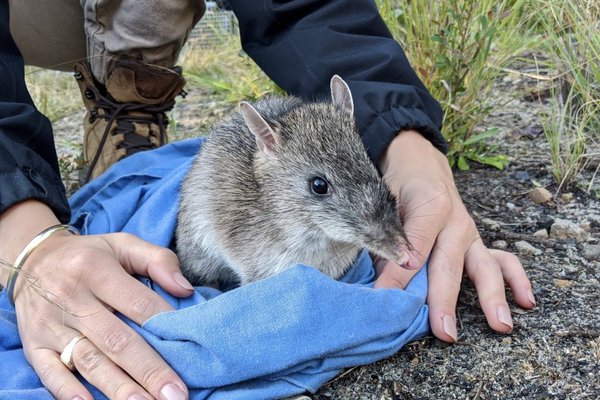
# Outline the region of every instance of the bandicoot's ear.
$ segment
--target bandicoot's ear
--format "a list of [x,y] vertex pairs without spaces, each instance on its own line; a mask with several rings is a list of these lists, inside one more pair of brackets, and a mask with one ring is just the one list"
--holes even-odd
[[247,126],[254,135],[259,149],[266,154],[271,154],[275,145],[279,145],[281,142],[280,136],[258,112],[253,106],[246,102],[241,102],[240,106],[242,115]]
[[352,96],[350,89],[346,82],[338,75],[334,75],[330,82],[332,101],[334,105],[341,110],[347,113],[353,117],[354,115],[354,108]]

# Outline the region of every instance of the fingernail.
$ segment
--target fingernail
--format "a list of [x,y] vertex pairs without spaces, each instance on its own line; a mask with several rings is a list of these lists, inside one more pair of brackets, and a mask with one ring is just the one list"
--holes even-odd
[[527,292],[527,296],[530,301],[534,306],[536,305],[536,301],[533,293],[532,290],[528,290]]
[[84,400],[82,397],[77,395],[78,396],[73,397],[72,400]]
[[456,322],[454,318],[449,315],[443,315],[442,318],[443,325],[443,329],[446,334],[451,337],[454,342],[458,341],[457,340],[457,333]]
[[513,328],[513,324],[510,311],[507,306],[502,305],[497,308],[497,316],[500,322],[510,328],[511,332]]
[[185,400],[186,396],[185,392],[178,386],[172,383],[167,383],[169,384],[164,385],[160,391],[160,395],[161,399],[166,400]]
[[190,290],[194,290],[194,288],[191,284],[180,272],[177,272],[173,274],[173,276],[174,280],[182,287],[185,289]]

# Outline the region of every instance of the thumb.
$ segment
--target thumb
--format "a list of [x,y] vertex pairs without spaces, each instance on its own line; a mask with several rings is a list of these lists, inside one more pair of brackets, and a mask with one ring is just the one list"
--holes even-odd
[[169,293],[179,297],[186,297],[191,295],[194,289],[188,280],[182,275],[178,259],[175,253],[169,249],[152,244],[141,239],[131,234],[125,233],[114,233],[103,236],[116,256],[120,264],[131,274],[136,274],[149,277]]

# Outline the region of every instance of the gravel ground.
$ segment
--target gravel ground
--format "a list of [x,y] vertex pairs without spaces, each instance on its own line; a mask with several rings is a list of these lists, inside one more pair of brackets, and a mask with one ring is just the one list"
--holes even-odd
[[[547,146],[537,117],[546,105],[519,98],[510,101],[487,121],[488,125],[501,127],[501,132],[495,140],[500,152],[509,156],[512,162],[504,171],[476,166],[468,171],[455,173],[457,184],[470,211],[478,223],[483,238],[488,246],[500,247],[518,253],[534,285],[537,307],[530,311],[519,308],[509,295],[514,321],[514,331],[508,335],[497,334],[490,330],[480,309],[473,286],[465,281],[458,303],[459,342],[449,346],[430,336],[410,344],[393,357],[371,365],[350,369],[309,397],[316,400],[344,399],[600,399],[600,321],[596,313],[600,307],[600,203],[594,192],[599,192],[597,183],[592,191],[586,190],[598,164],[590,164],[579,181],[564,193],[555,196],[541,205],[529,199],[528,192],[539,185],[547,188],[553,196],[558,189],[552,178]],[[193,92],[179,103],[173,114],[177,126],[172,139],[203,133],[211,122],[227,111],[227,107],[216,102],[206,102],[210,94]],[[80,122],[83,114],[78,113],[55,122],[58,149],[67,185],[71,191],[75,190],[81,138]],[[507,86],[523,84],[517,79],[509,80],[499,85],[497,95],[505,94]],[[568,227],[566,232],[558,230],[559,225]]]
[[[540,185],[555,195],[557,187],[552,178],[547,145],[537,116],[546,109],[546,105],[521,99],[513,99],[487,121],[488,125],[500,127],[502,131],[495,140],[500,152],[509,156],[512,162],[504,171],[481,167],[455,173],[456,182],[467,206],[477,222],[484,241],[488,246],[505,248],[518,254],[533,284],[537,307],[531,311],[520,309],[509,295],[514,321],[514,331],[508,335],[497,334],[489,329],[478,304],[474,287],[468,282],[464,282],[458,305],[459,341],[453,346],[430,337],[410,344],[393,357],[375,364],[355,369],[321,389],[313,398],[317,400],[340,399],[600,399],[600,320],[597,313],[600,306],[600,202],[594,191],[585,191],[599,163],[590,163],[579,180],[566,192],[538,205],[528,197],[528,192]],[[496,95],[500,96],[510,87],[521,83],[510,80],[498,86]],[[559,226],[568,226],[567,230],[558,230]],[[525,240],[530,246],[519,245]]]

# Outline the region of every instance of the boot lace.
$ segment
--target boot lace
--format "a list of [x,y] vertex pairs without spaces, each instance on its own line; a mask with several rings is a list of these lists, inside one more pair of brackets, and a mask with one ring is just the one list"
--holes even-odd
[[[151,136],[157,139],[160,147],[167,142],[166,127],[168,123],[165,113],[173,108],[176,101],[172,100],[161,104],[153,105],[134,103],[118,103],[103,95],[94,88],[89,88],[93,93],[97,103],[90,111],[90,123],[99,118],[105,118],[106,126],[85,178],[86,183],[90,180],[93,171],[100,158],[101,154],[115,121],[116,125],[112,132],[112,136],[123,134],[123,140],[118,144],[117,149],[125,149],[125,154],[122,158],[142,151],[149,150],[159,147],[151,140]],[[136,131],[136,124],[144,124],[148,126],[148,136],[140,134]],[[153,125],[158,126],[158,133],[153,129]],[[104,114],[98,113],[99,109],[103,110]]]

